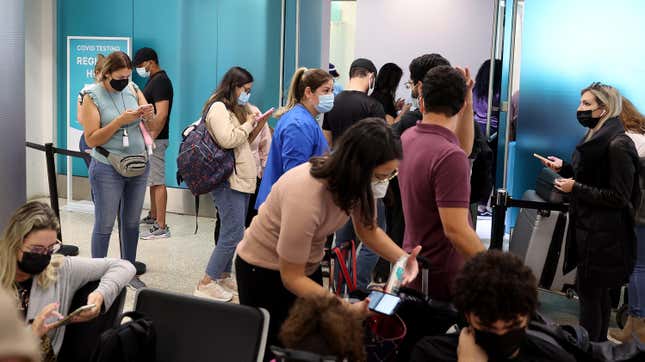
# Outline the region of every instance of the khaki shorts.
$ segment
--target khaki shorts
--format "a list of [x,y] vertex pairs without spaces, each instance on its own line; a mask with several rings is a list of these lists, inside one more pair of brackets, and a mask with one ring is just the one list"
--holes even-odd
[[165,185],[165,156],[166,150],[168,146],[168,139],[162,140],[154,140],[155,147],[152,156],[149,157],[150,163],[150,171],[149,176],[147,181],[147,185],[150,186]]

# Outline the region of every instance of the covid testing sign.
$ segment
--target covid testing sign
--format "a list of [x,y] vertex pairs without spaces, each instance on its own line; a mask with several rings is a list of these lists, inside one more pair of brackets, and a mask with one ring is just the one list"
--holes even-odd
[[131,40],[127,37],[98,37],[76,36],[67,36],[67,92],[67,149],[74,150],[79,150],[79,143],[83,128],[79,123],[77,119],[77,109],[78,97],[83,88],[95,82],[94,70],[98,54],[106,56],[115,51],[122,51],[131,56]]

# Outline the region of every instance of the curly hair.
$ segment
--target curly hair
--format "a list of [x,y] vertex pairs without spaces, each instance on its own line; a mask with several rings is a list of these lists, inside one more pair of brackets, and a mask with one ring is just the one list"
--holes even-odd
[[410,78],[415,85],[418,82],[422,82],[425,75],[429,70],[438,66],[444,65],[451,66],[450,62],[445,58],[439,54],[434,53],[430,54],[425,54],[413,59],[409,66]]
[[[309,352],[325,355],[334,355],[341,360],[345,358],[350,361],[366,361],[366,354],[363,347],[364,343],[363,327],[362,320],[356,317],[350,310],[343,306],[341,300],[331,295],[327,297],[299,298],[290,310],[288,319],[282,325],[279,337],[286,348],[305,350]],[[311,340],[317,340],[318,344]]]
[[495,250],[480,253],[467,262],[455,280],[454,304],[461,313],[467,314],[471,313],[478,317],[484,325],[490,325],[499,320],[510,321],[524,315],[533,316],[537,306],[537,281],[531,270],[515,255]]

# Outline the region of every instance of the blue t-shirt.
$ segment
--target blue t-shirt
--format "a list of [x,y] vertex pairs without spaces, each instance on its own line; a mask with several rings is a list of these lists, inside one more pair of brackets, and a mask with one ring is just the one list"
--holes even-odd
[[313,156],[320,156],[327,152],[329,147],[320,127],[309,111],[302,104],[298,104],[293,108],[285,113],[278,122],[274,132],[266,166],[264,171],[255,205],[256,209],[265,201],[274,183],[286,172],[292,168],[306,162]]

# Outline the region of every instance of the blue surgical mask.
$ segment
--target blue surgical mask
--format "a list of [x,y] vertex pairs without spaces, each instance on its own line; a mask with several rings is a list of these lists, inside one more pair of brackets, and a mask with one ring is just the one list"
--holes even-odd
[[250,93],[245,92],[247,91],[242,91],[237,100],[238,105],[246,105],[248,102],[250,97]]
[[334,104],[334,95],[332,94],[327,94],[323,95],[319,95],[318,98],[319,98],[319,102],[315,107],[316,110],[321,113],[325,113],[330,111],[333,108]]

